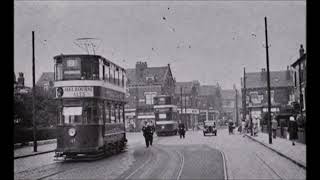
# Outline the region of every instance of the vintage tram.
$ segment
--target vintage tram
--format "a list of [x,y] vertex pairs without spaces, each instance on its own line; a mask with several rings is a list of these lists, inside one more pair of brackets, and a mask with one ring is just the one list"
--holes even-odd
[[173,97],[168,95],[160,95],[155,97],[154,96],[154,101],[155,121],[155,129],[157,136],[166,135],[177,135],[178,129],[178,113],[177,106],[172,103],[173,101]]
[[98,55],[62,55],[54,56],[54,86],[56,90],[56,98],[58,105],[57,140],[57,147],[55,151],[55,160],[66,159],[93,159],[109,153],[116,153],[121,151],[125,148],[127,140],[125,130],[125,117],[124,110],[125,100],[126,78],[125,70],[119,66],[103,57]]

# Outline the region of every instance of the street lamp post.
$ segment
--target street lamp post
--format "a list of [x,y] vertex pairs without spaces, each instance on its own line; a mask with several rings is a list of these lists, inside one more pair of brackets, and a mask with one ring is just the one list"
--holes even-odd
[[269,144],[272,144],[271,123],[271,105],[270,88],[270,78],[269,65],[269,61],[268,46],[269,48],[268,43],[267,26],[267,17],[263,18],[265,19],[265,29],[266,45],[266,57],[267,73],[267,83],[268,99],[268,123],[269,139]]
[[33,110],[32,114],[33,120],[33,151],[36,152],[37,152],[37,146],[36,129],[36,117],[35,100],[35,87],[36,89],[35,84],[35,55],[34,38],[34,31],[32,31],[32,67],[33,83],[32,93],[33,97],[32,95],[33,103]]

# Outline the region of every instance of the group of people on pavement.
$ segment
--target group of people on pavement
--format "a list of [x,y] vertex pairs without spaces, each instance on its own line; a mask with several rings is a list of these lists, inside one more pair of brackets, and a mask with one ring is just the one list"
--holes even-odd
[[[258,123],[259,119],[257,118],[253,118],[251,124],[250,117],[247,116],[245,120],[242,121],[240,127],[239,125],[238,130],[245,138],[245,134],[251,132],[251,130],[253,131],[253,135],[256,136],[257,136],[258,132]],[[296,118],[293,116],[292,116],[289,118],[288,129],[287,139],[291,141],[292,141],[292,145],[294,146],[298,138],[298,124]],[[278,126],[280,126],[280,135],[282,138],[286,138],[284,136],[284,128],[287,124],[286,125],[286,120],[282,118],[282,119],[279,120],[279,125],[275,115],[272,115],[271,127],[272,131],[272,135],[274,139],[276,138],[277,130]],[[229,134],[233,131],[231,130],[230,129],[230,123],[229,125]]]

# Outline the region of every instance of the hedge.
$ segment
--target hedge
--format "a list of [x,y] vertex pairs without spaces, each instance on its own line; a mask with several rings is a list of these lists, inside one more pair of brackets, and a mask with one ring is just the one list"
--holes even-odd
[[[14,131],[14,144],[19,143],[23,143],[33,141],[33,129],[31,128],[15,128]],[[57,137],[56,132],[56,128],[38,128],[36,134],[37,140],[43,140],[54,139]]]

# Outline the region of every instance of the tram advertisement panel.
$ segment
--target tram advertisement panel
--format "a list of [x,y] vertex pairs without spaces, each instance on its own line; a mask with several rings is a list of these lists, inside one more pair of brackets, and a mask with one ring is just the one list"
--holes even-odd
[[56,97],[59,98],[71,98],[90,97],[102,97],[100,98],[115,100],[120,101],[124,101],[125,97],[125,94],[123,93],[112,90],[106,88],[93,86],[70,86],[66,87],[57,87],[56,90]]
[[73,97],[93,97],[94,95],[94,87],[89,87],[89,86],[87,87],[60,87],[56,88],[56,97],[68,97],[72,98]]

